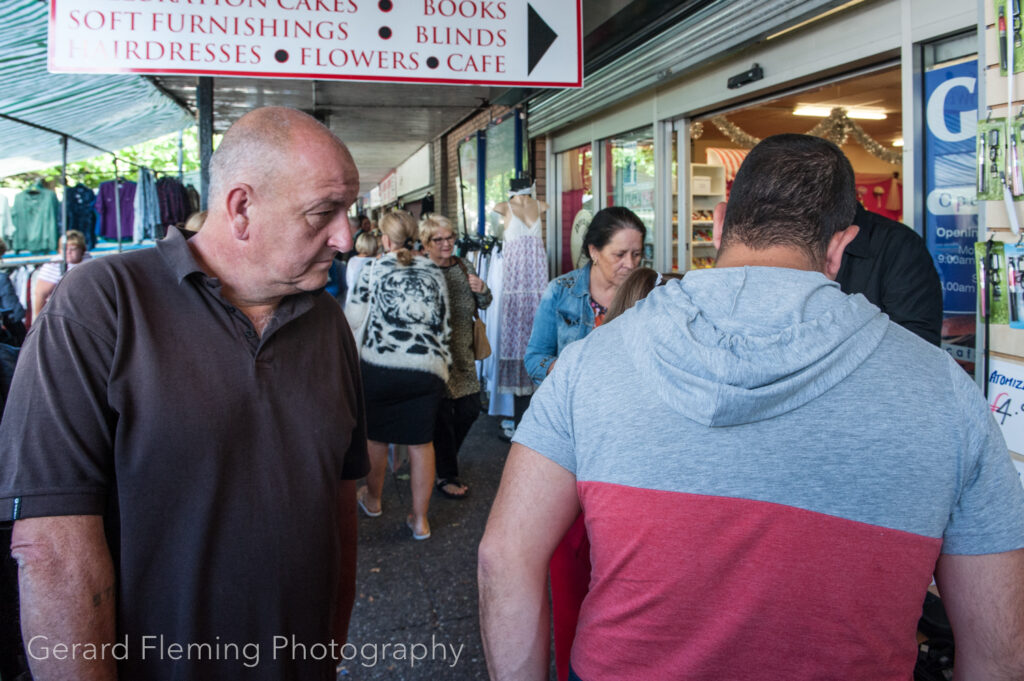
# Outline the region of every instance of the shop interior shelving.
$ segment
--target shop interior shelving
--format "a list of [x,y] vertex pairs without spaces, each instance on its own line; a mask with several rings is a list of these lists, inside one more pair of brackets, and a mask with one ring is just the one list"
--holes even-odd
[[712,240],[712,216],[714,207],[726,198],[725,170],[724,166],[693,163],[690,167],[690,182],[689,187],[690,195],[688,204],[690,208],[686,232],[690,242],[690,269],[698,269],[712,267],[715,261],[716,253]]

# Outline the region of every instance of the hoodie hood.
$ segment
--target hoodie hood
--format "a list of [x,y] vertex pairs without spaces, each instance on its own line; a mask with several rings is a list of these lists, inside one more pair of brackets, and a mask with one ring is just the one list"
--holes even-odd
[[696,271],[658,288],[614,323],[624,336],[624,344],[640,374],[651,379],[661,400],[684,416],[707,426],[731,426],[772,418],[799,408],[845,379],[876,349],[889,325],[888,317],[861,295],[848,296],[821,273],[771,267],[737,267]]

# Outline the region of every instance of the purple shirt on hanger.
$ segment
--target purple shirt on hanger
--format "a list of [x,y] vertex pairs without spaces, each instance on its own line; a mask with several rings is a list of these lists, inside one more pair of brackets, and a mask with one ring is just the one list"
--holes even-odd
[[[100,185],[95,207],[100,217],[102,226],[100,236],[109,239],[118,239],[118,233],[116,215],[114,185],[113,181],[107,181]],[[134,200],[137,183],[129,181],[122,181],[118,188],[118,197],[120,202],[121,224],[121,238],[131,240],[133,236],[134,222]]]

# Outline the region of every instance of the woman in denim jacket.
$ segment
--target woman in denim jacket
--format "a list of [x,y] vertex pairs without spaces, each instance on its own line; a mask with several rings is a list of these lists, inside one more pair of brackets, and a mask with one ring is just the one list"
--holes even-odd
[[611,207],[600,210],[594,217],[585,234],[582,249],[590,261],[583,267],[569,272],[551,281],[545,291],[535,316],[531,335],[525,353],[524,362],[527,372],[535,383],[539,385],[550,371],[563,348],[570,343],[583,338],[600,323],[618,288],[629,274],[639,265],[646,231],[642,221],[631,211],[622,207]]
[[[587,265],[558,277],[549,283],[538,308],[524,358],[527,373],[538,385],[552,369],[560,352],[571,342],[581,339],[602,322],[616,292],[631,272],[639,265],[646,231],[642,222],[633,212],[621,207],[610,207],[597,212],[584,235],[583,250],[590,260]],[[568,678],[569,651],[574,638],[581,604],[587,592],[590,578],[589,544],[581,513],[552,555],[550,570],[557,679],[563,681]]]

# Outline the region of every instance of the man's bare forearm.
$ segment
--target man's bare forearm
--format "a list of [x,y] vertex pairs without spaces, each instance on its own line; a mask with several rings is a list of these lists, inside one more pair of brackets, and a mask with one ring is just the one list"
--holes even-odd
[[478,579],[480,594],[480,616],[483,642],[489,675],[492,681],[541,681],[547,679],[550,655],[549,606],[545,589],[546,581],[544,574],[538,581],[535,575],[529,576],[511,567],[516,561],[507,562],[495,554],[490,554],[487,546],[482,543],[478,565]]
[[111,648],[115,638],[115,584],[112,560],[106,543],[100,516],[61,516],[20,520],[15,523],[10,551],[18,564],[22,631],[30,668],[36,681],[116,681],[116,662]]

